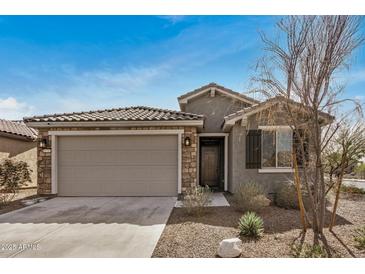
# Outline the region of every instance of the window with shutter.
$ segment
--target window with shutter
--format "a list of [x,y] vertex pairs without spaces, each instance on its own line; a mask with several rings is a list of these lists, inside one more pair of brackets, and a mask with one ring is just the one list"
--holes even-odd
[[246,168],[249,169],[256,169],[261,168],[261,130],[249,130],[246,136]]
[[[280,169],[284,170],[292,167],[292,163],[291,159],[292,149],[295,149],[296,153],[298,167],[303,166],[303,158],[306,162],[309,160],[308,145],[308,137],[305,138],[304,149],[305,156],[303,157],[300,148],[300,144],[299,140],[291,129],[284,127],[281,128],[269,129],[249,130],[246,136],[246,168],[249,169]],[[301,130],[299,134],[304,134]]]

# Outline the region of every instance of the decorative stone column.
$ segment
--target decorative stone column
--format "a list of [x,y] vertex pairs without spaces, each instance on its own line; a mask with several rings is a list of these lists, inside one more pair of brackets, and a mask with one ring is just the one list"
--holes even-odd
[[[37,173],[38,171],[37,180],[37,193],[40,195],[44,195],[51,194],[51,169],[52,165],[51,158],[51,139],[48,135],[48,131],[47,130],[45,131],[39,131],[39,138],[38,142],[37,143],[37,154],[38,158],[37,163]],[[39,140],[43,139],[47,139],[48,144],[46,148],[42,148],[41,149]]]
[[[182,192],[184,192],[190,187],[196,186],[197,182],[197,143],[198,139],[197,130],[195,127],[184,127],[184,133],[182,137],[183,138],[182,143],[183,148],[182,151]],[[185,146],[184,141],[184,137],[189,137],[191,141],[191,146]]]

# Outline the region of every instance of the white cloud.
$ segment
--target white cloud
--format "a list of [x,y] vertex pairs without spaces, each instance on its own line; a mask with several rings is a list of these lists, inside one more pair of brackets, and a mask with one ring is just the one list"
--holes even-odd
[[90,88],[97,90],[100,92],[106,92],[110,91],[114,93],[117,92],[128,93],[137,92],[141,89],[147,87],[152,82],[168,74],[169,66],[167,65],[159,65],[148,67],[134,67],[126,68],[121,71],[114,71],[102,70],[90,71],[71,76],[73,83],[73,87],[78,89],[83,88],[87,89]]
[[7,119],[15,120],[19,120],[26,116],[32,115],[33,111],[34,108],[26,103],[17,101],[14,97],[7,97],[9,98],[1,99],[0,97],[0,118]]
[[[144,93],[152,83],[160,80],[169,75],[171,67],[168,63],[161,65],[149,66],[127,67],[117,70],[103,69],[91,70],[80,72],[71,65],[58,67],[57,73],[63,82],[49,83],[32,88],[31,92],[37,94],[36,99],[31,97],[28,100],[37,107],[29,109],[36,114],[43,114],[58,113],[89,110],[123,106],[133,104],[140,104],[140,102],[131,102],[131,95],[136,94],[138,99],[140,94]],[[22,105],[24,111],[18,111],[22,113],[27,113],[27,105],[17,102],[18,110]],[[4,115],[1,110],[0,115]],[[33,78],[38,77],[35,74]]]

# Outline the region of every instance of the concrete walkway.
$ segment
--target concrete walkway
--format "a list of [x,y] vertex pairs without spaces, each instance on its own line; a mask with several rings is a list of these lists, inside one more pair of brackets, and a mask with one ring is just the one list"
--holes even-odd
[[0,257],[150,257],[164,228],[173,207],[176,201],[176,197],[84,197],[80,198],[72,197],[63,198],[59,197],[48,201],[5,214],[0,216]]

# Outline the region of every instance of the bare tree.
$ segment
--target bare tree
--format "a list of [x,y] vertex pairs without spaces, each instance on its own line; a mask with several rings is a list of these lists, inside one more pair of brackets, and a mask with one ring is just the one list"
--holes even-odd
[[[342,104],[348,101],[353,101],[359,110],[359,103],[349,99],[341,99],[340,95],[345,87],[336,80],[337,73],[349,66],[349,58],[355,49],[361,44],[363,40],[359,33],[360,18],[351,16],[289,16],[276,23],[280,34],[279,39],[272,40],[263,34],[261,36],[265,46],[266,56],[259,60],[257,67],[258,75],[252,79],[260,86],[254,90],[270,98],[275,97],[272,102],[280,106],[275,108],[275,112],[280,112],[280,118],[284,117],[298,138],[299,142],[299,155],[304,163],[301,173],[302,180],[310,201],[309,211],[311,218],[311,224],[314,234],[314,244],[318,244],[320,238],[323,233],[325,210],[326,185],[324,175],[324,166],[322,160],[322,153],[337,130],[343,118],[339,116],[337,122],[334,122],[334,111]],[[305,158],[307,138],[309,141],[309,159]]]
[[324,155],[339,155],[335,157],[331,156],[331,160],[335,159],[340,162],[336,162],[336,168],[335,170],[337,178],[336,182],[331,182],[327,191],[327,192],[331,189],[337,184],[336,195],[331,218],[330,229],[331,231],[335,223],[336,212],[338,205],[343,177],[345,174],[350,172],[350,168],[355,166],[365,154],[365,127],[362,121],[360,121],[352,125],[351,122],[345,123],[342,124],[337,132],[330,142],[328,148],[335,149],[330,153]]
[[[327,193],[335,186],[338,181],[339,177],[351,173],[360,162],[365,155],[365,126],[363,121],[360,120],[354,123],[350,121],[346,121],[342,123],[338,131],[336,132],[323,152],[323,160],[326,172],[329,176],[329,180],[328,184]],[[334,177],[338,178],[334,182]]]

